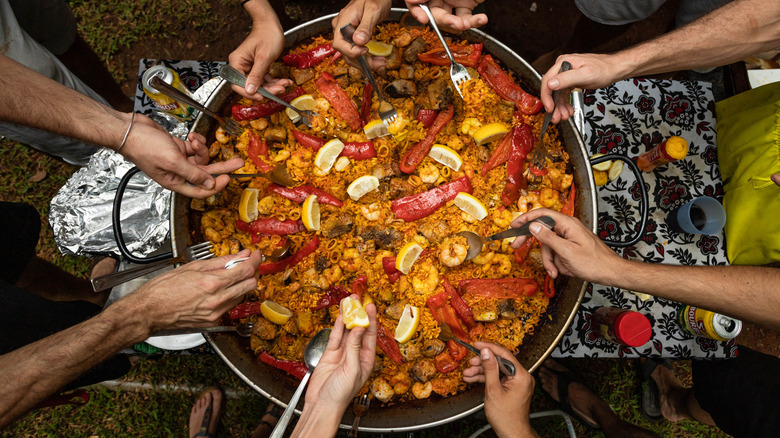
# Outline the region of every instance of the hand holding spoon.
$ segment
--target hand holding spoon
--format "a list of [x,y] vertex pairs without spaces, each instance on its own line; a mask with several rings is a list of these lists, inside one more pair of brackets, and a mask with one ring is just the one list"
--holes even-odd
[[467,256],[464,260],[469,260],[477,256],[481,251],[484,243],[495,240],[500,240],[508,238],[526,235],[530,234],[529,225],[534,222],[538,222],[552,229],[555,225],[555,220],[548,216],[542,216],[519,227],[506,230],[484,238],[471,231],[462,231],[456,234],[466,238],[468,246]]

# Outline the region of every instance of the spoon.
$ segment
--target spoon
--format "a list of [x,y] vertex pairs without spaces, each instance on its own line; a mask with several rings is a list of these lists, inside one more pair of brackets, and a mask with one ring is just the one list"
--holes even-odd
[[271,438],[282,438],[289,423],[300,398],[313,371],[319,362],[327,346],[331,330],[330,328],[324,328],[317,333],[309,342],[304,353],[304,361],[308,369],[279,420],[270,437]]
[[248,337],[251,335],[253,328],[253,322],[247,322],[234,326],[217,326],[202,328],[189,328],[164,330],[153,333],[152,336],[165,336],[200,333],[236,332],[239,336]]
[[[461,340],[453,335],[451,329],[447,323],[442,323],[440,333],[437,339],[444,341],[452,340],[466,348],[479,357],[480,355],[480,351],[472,345]],[[512,362],[500,356],[496,356],[500,372],[508,376],[514,376],[516,372],[516,367]]]
[[[285,165],[279,165],[270,171],[264,173],[246,174],[226,173],[231,179],[242,178],[251,178],[260,177],[268,179],[273,182],[286,187],[293,187],[297,182],[292,175],[290,175]],[[222,174],[211,174],[211,176],[215,178]]]
[[466,238],[468,247],[467,255],[465,260],[469,260],[477,256],[481,251],[484,243],[496,240],[502,240],[507,238],[527,235],[531,234],[529,228],[530,224],[537,221],[543,225],[551,229],[555,226],[555,220],[548,216],[542,216],[517,228],[511,228],[484,238],[471,231],[462,231],[455,234]]

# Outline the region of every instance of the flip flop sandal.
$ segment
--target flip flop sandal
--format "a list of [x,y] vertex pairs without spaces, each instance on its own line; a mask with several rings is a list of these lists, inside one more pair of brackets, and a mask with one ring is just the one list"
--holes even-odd
[[561,409],[592,431],[597,431],[602,430],[600,426],[592,421],[585,418],[575,411],[571,405],[568,395],[568,388],[571,383],[578,383],[586,386],[581,377],[568,370],[564,371],[559,371],[545,366],[545,368],[557,376],[557,394],[559,400],[555,400],[548,392],[544,390],[542,385],[539,386],[543,393],[553,402],[560,406]]
[[272,402],[270,402],[263,416],[259,422],[255,425],[254,432],[263,424],[268,430],[269,434],[275,427],[280,417],[283,412],[281,408]]
[[640,385],[639,389],[640,399],[640,411],[645,418],[650,421],[659,421],[663,419],[661,409],[660,394],[656,382],[650,377],[658,365],[664,366],[672,370],[671,364],[667,360],[659,358],[649,358],[643,363],[637,360],[636,367]]
[[[209,427],[211,423],[213,411],[214,403],[214,398],[212,397],[208,405],[203,414],[203,417],[199,431],[195,434],[193,438],[213,438],[212,434],[208,432]],[[211,387],[203,390],[198,397],[198,399],[206,393],[216,389],[222,392],[220,388],[215,387]],[[214,422],[218,424],[221,414],[221,408],[214,419]],[[223,402],[224,400],[224,393],[223,395]]]

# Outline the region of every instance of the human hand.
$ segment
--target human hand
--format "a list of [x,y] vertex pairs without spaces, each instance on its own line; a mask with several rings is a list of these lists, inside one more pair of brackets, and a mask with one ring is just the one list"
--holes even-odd
[[[518,227],[542,216],[550,216],[555,220],[556,224],[553,231],[538,223],[531,224],[529,228],[532,234],[542,244],[542,260],[550,276],[554,278],[561,274],[603,284],[612,284],[607,279],[619,276],[621,271],[624,260],[613,251],[592,232],[585,227],[579,219],[545,208],[539,208],[519,216],[511,223],[511,227]],[[522,236],[515,239],[512,243],[512,248],[519,248],[526,240],[528,236]]]
[[[367,54],[368,50],[365,45],[371,39],[376,25],[387,17],[391,7],[391,0],[352,0],[348,5],[344,7],[332,21],[334,32],[333,48],[341,52],[347,62],[354,66],[359,66],[353,61],[360,56]],[[340,29],[348,24],[352,24],[356,29],[352,37],[354,45],[346,41],[341,34]],[[385,64],[385,57],[368,56],[369,65],[374,71],[383,68]]]
[[[196,327],[207,327],[215,325],[228,310],[240,303],[246,293],[256,289],[258,275],[257,268],[262,260],[261,252],[245,250],[237,254],[206,260],[194,261],[155,277],[134,292],[116,302],[113,306],[128,306],[134,308],[130,314],[142,315],[147,325],[149,333],[161,330]],[[250,258],[231,269],[225,269],[225,265],[228,261],[244,257]]]
[[451,33],[457,33],[484,25],[488,22],[488,18],[486,14],[472,14],[473,9],[485,0],[405,0],[407,7],[416,20],[424,24],[428,23],[428,18],[424,11],[418,5],[424,3],[428,6],[439,28]]
[[245,164],[241,158],[235,158],[227,161],[205,165],[208,161],[208,150],[203,135],[190,133],[186,142],[173,136],[146,116],[137,113],[126,142],[120,153],[132,162],[148,176],[165,188],[190,197],[203,198],[213,195],[224,189],[230,180],[228,176],[211,177],[211,173],[228,173],[240,168]]
[[[569,95],[572,88],[580,88],[593,89],[605,87],[623,78],[620,74],[616,59],[612,55],[594,54],[566,54],[558,57],[555,64],[542,76],[540,97],[547,112],[552,112],[554,107],[552,92],[556,90],[561,90],[561,96],[551,120],[554,124],[566,120],[574,114],[574,110],[569,101]],[[572,66],[570,71],[559,73],[563,61],[568,61]]]
[[[311,378],[305,397],[306,405],[331,406],[338,414],[339,418],[357,392],[362,388],[372,371],[376,354],[377,322],[375,304],[369,304],[366,308],[370,324],[368,328],[356,327],[350,330],[346,330],[341,315],[337,318],[329,338],[328,345]],[[356,294],[351,298],[358,298]]]
[[[469,359],[469,367],[463,371],[464,381],[472,383],[480,382],[485,384],[485,396],[484,400],[486,417],[498,436],[529,436],[535,434],[530,426],[529,417],[530,405],[535,382],[532,376],[519,363],[512,353],[500,345],[478,341],[473,344],[480,349],[480,356],[476,356]],[[512,362],[515,366],[517,371],[514,376],[505,376],[502,381],[499,371],[496,356],[502,357]]]

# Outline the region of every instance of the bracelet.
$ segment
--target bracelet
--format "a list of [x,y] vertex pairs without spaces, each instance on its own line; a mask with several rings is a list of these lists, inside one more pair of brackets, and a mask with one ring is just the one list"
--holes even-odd
[[243,0],[241,3],[241,5],[242,7],[251,0]]
[[116,150],[117,153],[119,153],[121,149],[125,144],[129,135],[131,129],[133,125],[134,119],[136,113],[134,112],[133,111],[130,122],[122,140],[120,144]]

